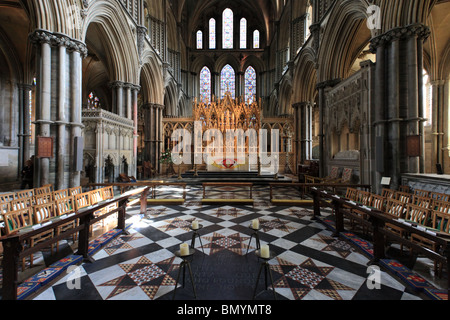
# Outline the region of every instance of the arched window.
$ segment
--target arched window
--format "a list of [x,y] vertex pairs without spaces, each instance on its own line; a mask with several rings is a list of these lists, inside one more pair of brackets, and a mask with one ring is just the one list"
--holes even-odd
[[216,22],[214,18],[211,18],[209,21],[209,48],[212,49],[216,49]]
[[203,32],[199,30],[197,33],[197,49],[203,49]]
[[259,49],[260,47],[260,34],[259,30],[255,30],[253,34],[253,48],[255,49]]
[[232,49],[233,47],[233,22],[234,24],[233,11],[230,9],[225,9],[223,13],[223,48],[226,49]]
[[244,18],[242,18],[240,22],[240,49],[246,49],[247,47],[247,20]]
[[235,98],[235,72],[233,68],[229,65],[227,65],[222,69],[221,74],[221,98],[225,98],[225,94],[228,90],[231,94],[232,98]]
[[249,66],[246,71],[245,74],[245,102],[247,102],[250,104],[254,102],[255,102],[256,94],[256,74],[255,69],[251,66]]
[[211,73],[208,67],[205,66],[201,71],[200,74],[200,99],[203,103],[207,104],[210,102],[211,98]]

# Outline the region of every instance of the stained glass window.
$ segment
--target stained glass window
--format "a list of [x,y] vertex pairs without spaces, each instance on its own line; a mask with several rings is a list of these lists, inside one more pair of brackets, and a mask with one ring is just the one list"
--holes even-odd
[[216,23],[215,19],[211,18],[209,22],[209,48],[211,49],[215,49],[216,47]]
[[250,66],[246,69],[245,76],[245,101],[251,104],[251,103],[255,102],[256,90],[256,73],[254,68]]
[[233,47],[233,24],[234,20],[233,17],[233,13],[231,9],[225,9],[223,13],[223,48],[226,49],[232,49]]
[[260,34],[259,30],[255,30],[253,36],[253,48],[257,49],[260,48]]
[[203,35],[202,31],[199,30],[197,33],[197,49],[203,49]]
[[205,66],[201,71],[200,76],[200,98],[201,102],[208,104],[210,102],[211,96],[211,73],[209,69]]
[[233,68],[229,65],[227,65],[222,69],[221,74],[221,98],[225,98],[225,94],[228,90],[231,94],[232,98],[235,98],[235,72]]
[[92,92],[89,94],[88,101],[88,109],[102,108],[101,107],[101,106],[99,98]]
[[240,22],[240,49],[246,49],[247,47],[247,20],[244,18],[242,18]]

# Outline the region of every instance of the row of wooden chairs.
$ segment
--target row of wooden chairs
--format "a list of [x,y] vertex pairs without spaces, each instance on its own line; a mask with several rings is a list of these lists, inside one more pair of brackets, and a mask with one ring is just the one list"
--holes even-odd
[[[446,201],[443,194],[434,194],[430,193],[425,195],[419,192],[415,193],[410,193],[402,191],[395,191],[388,189],[384,189],[381,195],[373,194],[369,192],[348,188],[346,194],[346,198],[350,200],[369,207],[374,208],[412,225],[420,226],[434,232],[450,234],[450,202]],[[412,242],[418,244],[436,252],[439,249],[437,243],[413,233],[409,234],[404,229],[393,224],[386,224],[386,228],[402,237],[407,238]],[[353,210],[354,213],[365,218],[365,214],[357,210]],[[439,275],[442,270],[442,265],[439,265]],[[400,244],[402,253],[404,245]],[[437,272],[437,265],[435,262],[435,268]]]
[[[26,200],[19,205],[19,202],[15,203],[16,200],[10,200],[9,205],[10,210],[3,213],[3,225],[2,232],[6,235],[10,235],[24,230],[28,228],[36,228],[40,225],[50,224],[52,219],[59,218],[65,215],[71,215],[76,213],[79,209],[97,204],[101,201],[115,198],[112,186],[83,193],[81,187],[45,193],[41,194],[45,200],[41,202],[36,200],[36,194],[33,201],[29,198],[24,198],[21,200]],[[58,227],[56,230],[52,229],[41,233],[31,238],[25,245],[32,247],[46,240],[56,236],[69,229],[77,226],[77,220],[74,220]],[[101,210],[98,214],[102,213],[106,210],[117,209],[118,203],[114,203]],[[30,267],[33,267],[33,256],[30,256]],[[22,262],[23,270],[25,267],[25,258]],[[73,241],[76,242],[76,234],[74,234]],[[58,244],[56,244],[56,251],[58,251]],[[52,244],[51,251],[52,253],[54,248]]]

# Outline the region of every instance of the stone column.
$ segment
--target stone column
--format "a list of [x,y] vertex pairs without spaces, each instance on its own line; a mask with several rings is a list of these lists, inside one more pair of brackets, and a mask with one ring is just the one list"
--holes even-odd
[[[401,174],[406,173],[419,173],[424,171],[424,149],[422,99],[423,42],[430,34],[429,28],[421,24],[414,24],[408,26],[396,28],[371,40],[371,51],[377,54],[377,63],[375,75],[375,128],[377,143],[377,153],[383,155],[383,159],[377,159],[377,171],[375,183],[379,185],[381,176],[391,177],[391,188],[396,189],[401,183]],[[407,146],[408,136],[421,135],[420,157],[410,157],[407,153]]]
[[19,104],[20,102],[19,111],[20,115],[19,128],[19,147],[21,151],[19,155],[19,169],[23,168],[25,161],[29,159],[31,155],[30,152],[30,128],[31,124],[30,120],[30,101],[29,97],[32,90],[32,85],[26,84],[18,84],[19,92]]
[[319,173],[320,177],[326,176],[326,168],[325,163],[326,165],[325,152],[326,145],[325,134],[325,126],[324,128],[325,122],[326,103],[325,92],[326,88],[335,86],[336,84],[340,82],[340,79],[336,79],[334,80],[330,80],[322,82],[317,84],[318,93],[319,115],[319,135],[318,133],[319,139]]
[[312,152],[312,102],[301,102],[293,105],[295,111],[294,116],[296,128],[296,137],[297,163],[302,163],[302,164],[306,161],[311,160]]
[[[68,38],[65,34],[52,33],[45,30],[35,30],[29,37],[31,42],[36,46],[37,52],[36,60],[37,72],[36,103],[36,136],[49,137],[54,137],[56,159],[42,158],[35,161],[35,187],[47,184],[54,184],[56,189],[80,185],[80,172],[75,170],[75,162],[66,165],[66,159],[75,159],[73,144],[74,139],[81,136],[81,96],[82,92],[81,85],[81,60],[88,55],[85,43]],[[71,139],[67,144],[66,132],[67,126],[71,126]],[[66,173],[70,173],[70,181],[65,181]],[[29,130],[28,126],[23,130]]]
[[445,110],[448,110],[448,104],[446,104],[445,95],[444,96],[446,80],[437,80],[431,81],[432,91],[432,132],[433,136],[432,143],[431,159],[433,172],[437,172],[435,164],[441,164],[444,171],[445,169],[444,162],[446,149],[448,144],[445,142],[446,128],[448,128],[448,123],[446,126],[446,119],[448,119],[445,114]]
[[138,94],[141,88],[140,86],[134,85],[132,88],[132,114],[133,112],[132,118],[134,123],[133,136],[133,165],[132,172],[134,172],[133,176],[137,177],[137,161],[138,157],[137,153],[138,145],[138,121],[139,123],[138,114]]

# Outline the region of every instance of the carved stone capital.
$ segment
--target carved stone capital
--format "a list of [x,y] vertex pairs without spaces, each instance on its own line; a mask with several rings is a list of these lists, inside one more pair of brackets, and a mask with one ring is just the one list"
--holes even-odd
[[45,43],[50,45],[53,47],[64,46],[68,51],[73,52],[79,52],[83,58],[86,58],[88,54],[87,46],[82,42],[71,38],[66,35],[58,33],[54,33],[44,30],[37,29],[29,35],[30,42],[37,46]]
[[415,37],[419,40],[425,41],[429,37],[431,33],[430,28],[420,23],[416,23],[408,26],[395,28],[381,35],[376,37],[371,40],[370,49],[371,53],[376,53],[377,48],[388,43],[399,40],[406,39],[411,37]]

